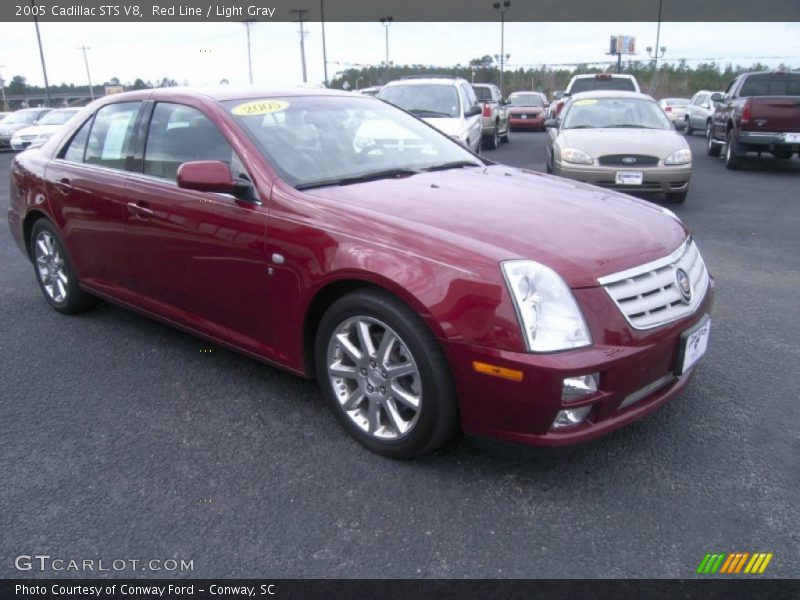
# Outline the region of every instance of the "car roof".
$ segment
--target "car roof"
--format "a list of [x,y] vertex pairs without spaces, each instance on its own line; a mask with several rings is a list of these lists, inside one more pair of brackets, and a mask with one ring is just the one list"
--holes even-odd
[[573,76],[573,79],[595,78],[599,75],[601,75],[605,78],[617,78],[634,79],[634,76],[629,74],[623,74],[615,73],[604,72],[600,73],[578,74]]
[[400,79],[388,82],[385,87],[393,87],[399,85],[447,85],[451,86],[463,81],[467,81],[457,77],[415,77],[409,78]]
[[599,98],[631,98],[655,101],[652,97],[646,94],[637,92],[617,90],[596,90],[577,93],[570,96],[572,100],[578,99]]
[[147,99],[172,98],[178,96],[185,96],[202,97],[219,102],[234,100],[282,97],[317,96],[332,96],[353,98],[353,94],[347,91],[327,88],[293,87],[279,88],[267,88],[248,86],[225,86],[197,87],[186,87],[182,86],[140,90],[120,93],[104,97],[113,101],[136,99]]
[[494,87],[498,87],[494,84],[490,83],[472,83],[474,84],[470,84],[474,87],[487,87],[485,88]]

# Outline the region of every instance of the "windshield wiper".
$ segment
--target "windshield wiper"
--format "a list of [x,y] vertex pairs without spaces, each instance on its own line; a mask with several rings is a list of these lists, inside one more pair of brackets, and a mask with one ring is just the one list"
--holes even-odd
[[604,127],[607,128],[626,128],[649,129],[654,129],[654,127],[644,126],[645,125],[629,124],[611,124]]
[[408,112],[416,115],[421,116],[425,115],[435,117],[446,117],[448,118],[453,116],[451,114],[425,109],[409,109]]
[[470,167],[480,167],[485,166],[471,161],[461,161],[457,161],[447,162],[432,166],[423,168],[422,170],[428,172],[439,171],[459,168]]
[[322,180],[314,182],[302,183],[295,186],[295,189],[301,190],[338,185],[340,186],[372,181],[382,179],[387,179],[404,176],[419,174],[420,170],[405,168],[392,168],[368,173],[360,175],[335,179]]
[[582,129],[595,128],[595,126],[589,125],[575,125],[577,126],[564,127],[564,129]]

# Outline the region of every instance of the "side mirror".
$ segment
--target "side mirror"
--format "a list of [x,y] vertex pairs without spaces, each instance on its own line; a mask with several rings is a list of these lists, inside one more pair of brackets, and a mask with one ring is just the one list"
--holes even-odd
[[713,92],[710,97],[711,101],[716,103],[721,102],[723,101],[724,97],[723,93],[717,92]]
[[220,161],[195,161],[181,164],[177,172],[176,182],[179,188],[206,192],[227,193],[240,197],[244,196],[250,189],[250,185],[244,182],[235,180],[232,176],[228,165]]
[[564,96],[564,92],[562,91],[558,91],[554,93],[554,98],[555,100],[559,100],[563,98]]
[[470,117],[478,115],[482,115],[483,111],[482,107],[480,105],[476,104],[477,105],[474,105],[465,112],[465,117]]
[[559,128],[560,124],[560,119],[556,118],[554,119],[547,119],[544,124],[546,129],[547,128]]

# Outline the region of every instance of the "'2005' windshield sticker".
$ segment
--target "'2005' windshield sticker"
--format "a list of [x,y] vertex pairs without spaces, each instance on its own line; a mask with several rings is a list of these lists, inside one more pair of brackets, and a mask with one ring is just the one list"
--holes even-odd
[[578,100],[573,102],[574,107],[575,106],[579,106],[596,104],[598,100],[594,99],[580,99]]
[[235,106],[231,111],[232,114],[240,116],[263,115],[282,111],[290,106],[288,102],[281,100],[266,100],[260,100],[252,101]]

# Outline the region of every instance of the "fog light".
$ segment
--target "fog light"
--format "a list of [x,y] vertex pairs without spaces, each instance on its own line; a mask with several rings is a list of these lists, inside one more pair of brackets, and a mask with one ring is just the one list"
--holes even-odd
[[593,373],[574,377],[566,378],[563,381],[562,396],[562,401],[567,402],[575,401],[598,392],[599,373]]
[[573,409],[567,409],[559,411],[553,423],[552,428],[561,428],[575,426],[583,422],[590,411],[592,407],[590,406],[584,406]]

